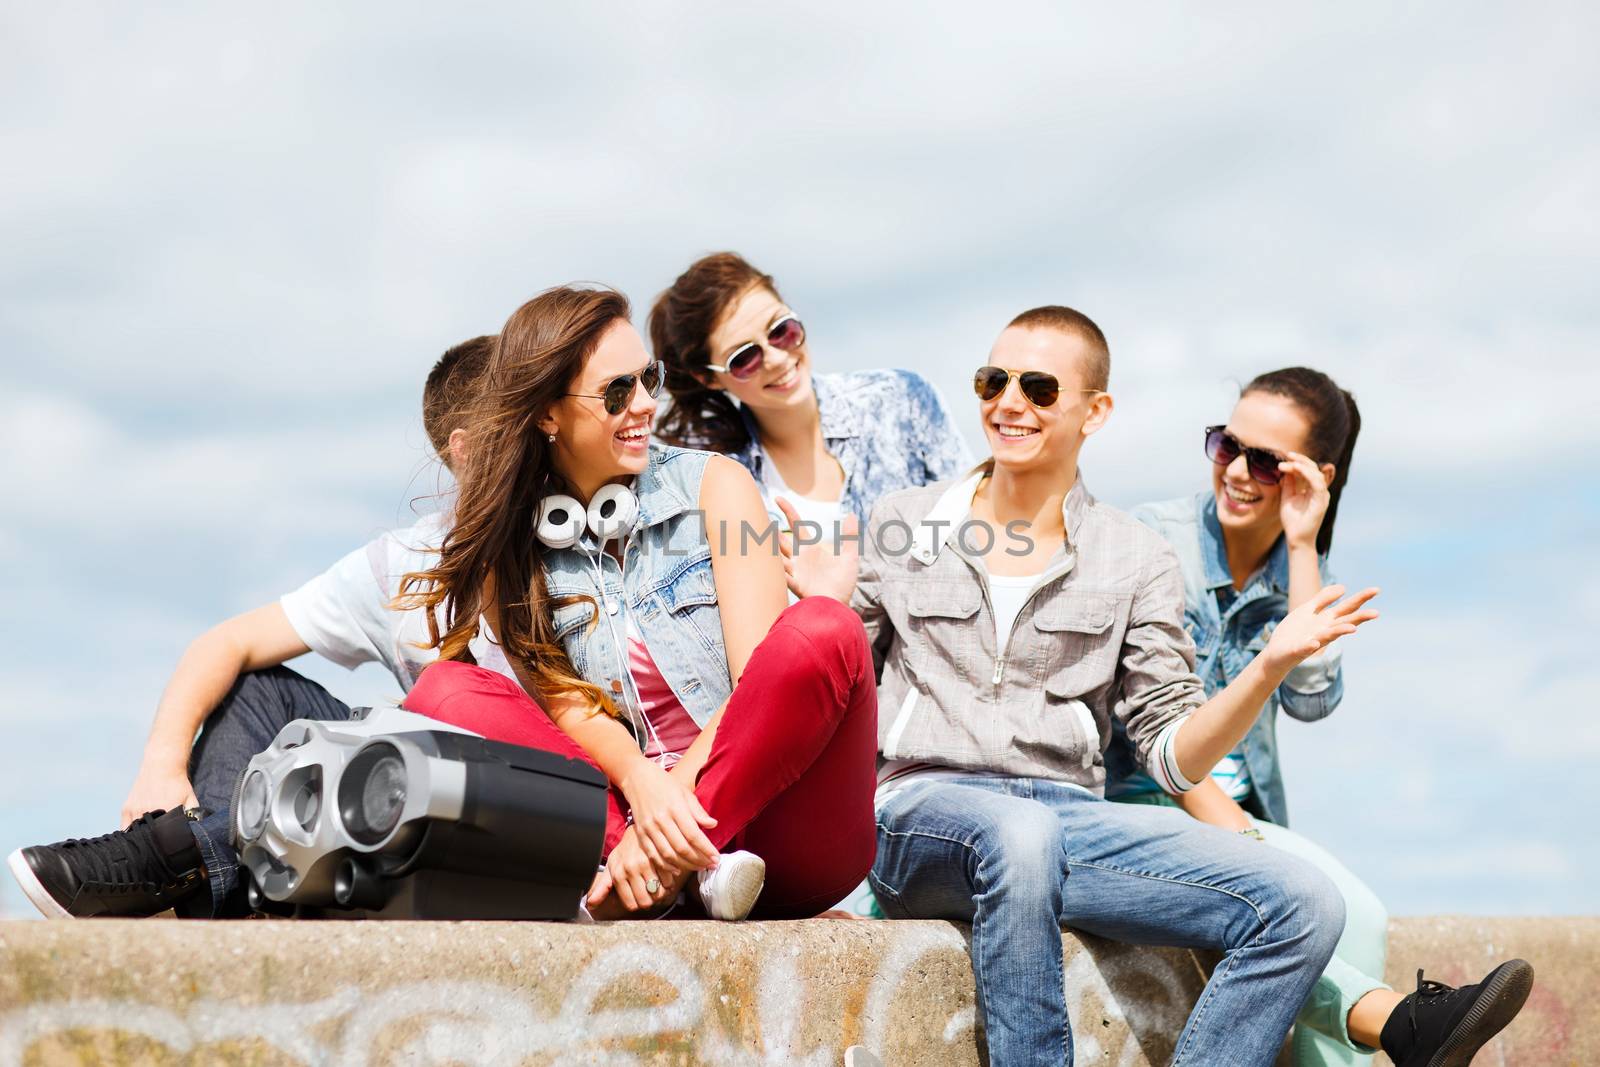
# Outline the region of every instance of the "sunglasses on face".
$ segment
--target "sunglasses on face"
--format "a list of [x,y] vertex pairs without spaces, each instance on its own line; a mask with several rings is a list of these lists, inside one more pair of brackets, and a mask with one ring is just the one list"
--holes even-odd
[[1226,467],[1241,454],[1245,455],[1249,476],[1260,484],[1270,486],[1278,484],[1284,476],[1278,465],[1286,459],[1277,453],[1266,449],[1245,446],[1223,426],[1212,426],[1205,429],[1205,455],[1216,465]]
[[636,385],[642,385],[646,393],[652,398],[658,397],[662,387],[664,376],[664,364],[658,360],[648,364],[639,372],[619,376],[609,381],[601,394],[569,393],[565,396],[603,399],[606,413],[614,416],[622,413],[628,406],[633,396]]
[[[993,366],[984,366],[976,370],[973,381],[974,391],[981,400],[986,402],[994,399],[1004,392],[1012,378],[1016,378],[1024,396],[1032,405],[1042,408],[1051,407],[1057,400],[1061,392],[1059,380],[1052,374],[1036,371],[1016,372]],[[1079,393],[1097,393],[1101,390],[1083,389]]]
[[739,381],[748,380],[759,372],[764,362],[767,347],[785,352],[793,350],[805,342],[806,333],[800,321],[792,315],[784,315],[768,329],[766,347],[757,342],[748,342],[731,353],[723,365],[707,364],[704,368],[717,373],[725,373]]

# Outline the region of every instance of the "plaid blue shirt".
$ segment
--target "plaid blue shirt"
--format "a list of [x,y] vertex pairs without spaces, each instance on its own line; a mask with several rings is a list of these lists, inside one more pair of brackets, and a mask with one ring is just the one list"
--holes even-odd
[[[845,480],[841,503],[844,510],[855,514],[864,526],[873,505],[887,493],[957,477],[971,468],[975,462],[937,387],[910,370],[891,369],[812,375],[826,448],[841,464]],[[751,443],[728,455],[750,470],[758,484],[765,486],[764,458],[755,421],[747,410],[740,408]]]

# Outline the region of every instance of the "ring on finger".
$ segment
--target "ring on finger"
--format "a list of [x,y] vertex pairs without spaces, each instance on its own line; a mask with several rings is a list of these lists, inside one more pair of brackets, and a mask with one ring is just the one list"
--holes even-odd
[[653,895],[660,890],[661,884],[656,877],[653,876],[647,880],[645,886],[646,890],[649,894]]

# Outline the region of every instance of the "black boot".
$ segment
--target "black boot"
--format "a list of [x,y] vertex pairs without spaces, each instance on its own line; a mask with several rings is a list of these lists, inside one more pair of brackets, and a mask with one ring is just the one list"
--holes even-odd
[[1513,1020],[1521,1009],[1533,986],[1533,968],[1524,960],[1516,959],[1501,964],[1476,984],[1455,988],[1433,981],[1424,981],[1422,969],[1418,971],[1418,989],[1404,998],[1387,1020],[1380,1034],[1382,1048],[1398,1067],[1466,1067],[1480,1048]]
[[11,853],[7,864],[28,899],[48,918],[82,918],[100,916],[143,917],[163,912],[206,888],[202,859],[186,813],[181,809],[149,812],[123,830],[89,839],[73,839],[50,845],[24,847]]

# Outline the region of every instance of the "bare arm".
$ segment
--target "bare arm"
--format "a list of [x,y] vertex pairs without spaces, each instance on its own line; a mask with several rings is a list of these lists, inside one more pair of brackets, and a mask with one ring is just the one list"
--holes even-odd
[[1280,516],[1288,549],[1289,573],[1288,605],[1291,611],[1310,601],[1323,587],[1316,545],[1317,536],[1330,501],[1329,486],[1333,471],[1332,467],[1320,467],[1301,453],[1290,452],[1288,460],[1279,464],[1284,475],[1280,500]]
[[276,601],[223,622],[194,640],[181,658],[160,699],[139,770],[121,812],[123,826],[148,811],[166,808],[194,806],[197,802],[188,775],[188,761],[197,730],[244,672],[275,666],[310,651]]
[[[756,646],[762,641],[787,605],[784,559],[761,540],[747,546],[739,532],[745,522],[758,531],[771,521],[752,477],[742,466],[720,455],[708,461],[701,488],[700,503],[710,536],[712,569],[731,682],[736,687]],[[674,777],[693,784],[707,758],[727,705],[718,709],[671,772]]]
[[1175,798],[1180,807],[1197,820],[1235,832],[1250,829],[1253,825],[1251,818],[1238,803],[1223,791],[1208,775],[1199,785]]
[[1288,546],[1289,577],[1288,605],[1291,611],[1310,601],[1322,590],[1323,584],[1319,560],[1314,543],[1297,545],[1292,543]]

